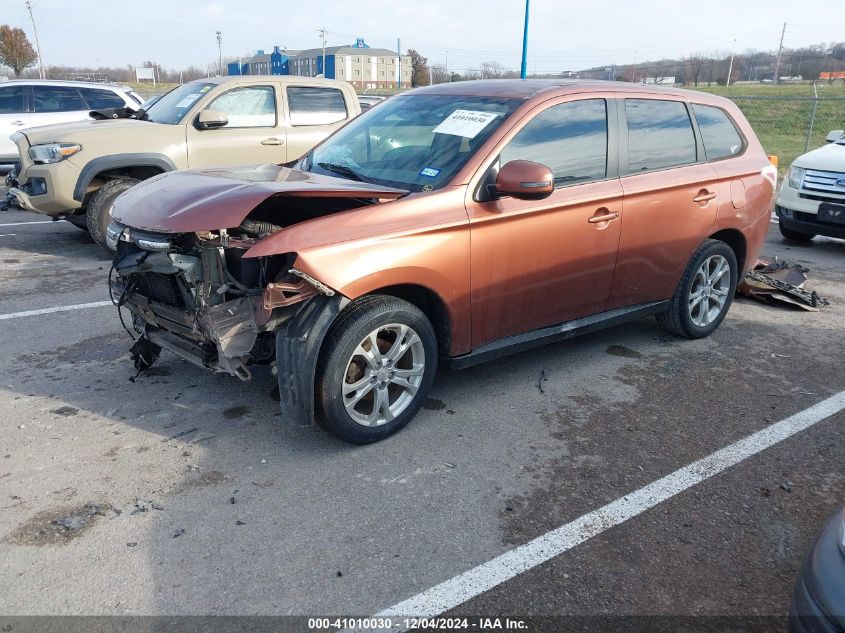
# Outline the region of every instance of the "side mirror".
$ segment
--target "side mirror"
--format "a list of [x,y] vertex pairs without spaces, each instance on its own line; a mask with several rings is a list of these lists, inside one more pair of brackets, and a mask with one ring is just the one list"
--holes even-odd
[[548,197],[554,190],[554,177],[549,167],[539,163],[523,160],[515,160],[507,163],[500,168],[494,186],[495,192],[499,195],[511,196],[518,199],[537,200]]
[[830,132],[827,136],[825,140],[828,143],[833,143],[838,141],[845,136],[845,130],[834,130]]
[[198,115],[195,124],[196,127],[201,130],[213,129],[223,127],[229,123],[227,115],[221,112],[209,110],[203,110]]

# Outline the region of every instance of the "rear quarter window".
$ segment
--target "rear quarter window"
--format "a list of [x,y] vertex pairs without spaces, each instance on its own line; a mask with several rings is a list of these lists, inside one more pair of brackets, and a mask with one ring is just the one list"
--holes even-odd
[[696,140],[686,106],[683,102],[652,99],[626,99],[625,104],[628,132],[628,173],[635,173],[695,163],[697,159]]
[[35,113],[49,113],[82,111],[88,109],[87,105],[76,88],[72,87],[39,85],[35,85],[32,89],[33,93],[33,108]]
[[729,115],[719,107],[693,104],[692,108],[701,134],[707,160],[711,161],[738,155],[743,151],[743,140]]
[[309,87],[287,87],[287,93],[291,122],[292,126],[313,125],[324,125],[336,123],[345,120],[348,115],[345,101],[342,91],[333,88]]

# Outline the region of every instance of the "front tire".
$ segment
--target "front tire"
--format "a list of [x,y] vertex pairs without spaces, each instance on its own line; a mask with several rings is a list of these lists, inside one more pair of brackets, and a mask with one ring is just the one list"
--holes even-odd
[[700,338],[708,336],[719,326],[729,310],[736,288],[738,276],[738,266],[734,252],[726,243],[708,238],[695,252],[685,270],[667,311],[657,316],[658,323],[666,329],[680,336],[691,338]]
[[803,243],[810,243],[815,236],[815,234],[811,234],[801,233],[790,229],[784,226],[783,222],[779,220],[779,229],[783,237],[788,240]]
[[86,213],[86,223],[89,234],[97,244],[109,252],[112,252],[106,242],[106,232],[110,219],[110,210],[116,198],[124,192],[141,181],[134,178],[123,178],[108,181],[95,193],[89,202]]
[[434,380],[437,364],[437,341],[433,327],[425,315],[412,303],[390,296],[374,295],[363,298],[343,312],[327,336],[318,362],[315,385],[316,419],[322,427],[347,442],[362,445],[382,440],[403,428],[416,414],[424,402]]

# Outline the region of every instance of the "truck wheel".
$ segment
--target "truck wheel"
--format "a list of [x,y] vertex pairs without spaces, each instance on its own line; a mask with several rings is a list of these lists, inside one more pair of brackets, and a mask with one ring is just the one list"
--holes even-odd
[[433,327],[424,314],[412,304],[394,297],[374,295],[361,300],[344,311],[327,336],[318,362],[315,385],[316,417],[321,426],[343,440],[355,444],[367,444],[384,439],[404,427],[420,409],[434,380],[437,364],[437,342]]
[[804,243],[811,242],[815,235],[811,234],[801,233],[790,229],[784,226],[783,222],[779,220],[779,228],[781,233],[784,238],[793,241]]
[[106,231],[108,227],[111,207],[115,199],[122,193],[141,181],[133,178],[109,180],[95,193],[89,202],[86,213],[86,222],[88,231],[95,242],[103,248],[111,252],[106,243]]
[[658,323],[666,329],[680,336],[691,338],[701,338],[709,335],[719,326],[729,310],[737,286],[738,266],[734,252],[725,242],[708,238],[695,252],[683,274],[677,289],[666,312],[657,315]]

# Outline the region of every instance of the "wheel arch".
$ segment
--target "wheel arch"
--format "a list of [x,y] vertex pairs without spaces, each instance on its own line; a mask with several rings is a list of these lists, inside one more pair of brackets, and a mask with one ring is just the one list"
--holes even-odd
[[412,283],[405,283],[381,287],[369,292],[363,296],[382,295],[388,295],[407,301],[422,311],[431,323],[434,328],[437,338],[438,350],[441,357],[448,356],[451,345],[451,338],[452,324],[446,304],[436,292],[424,285]]
[[170,158],[163,154],[157,153],[132,153],[112,155],[96,158],[88,162],[82,169],[76,183],[73,194],[73,199],[83,204],[88,194],[88,188],[95,180],[113,177],[130,177],[142,180],[164,172],[176,170],[176,166]]
[[718,231],[709,236],[708,239],[714,239],[726,243],[733,251],[737,261],[738,269],[737,267],[738,275],[741,278],[747,262],[747,242],[745,237],[742,232],[737,229],[727,228]]

